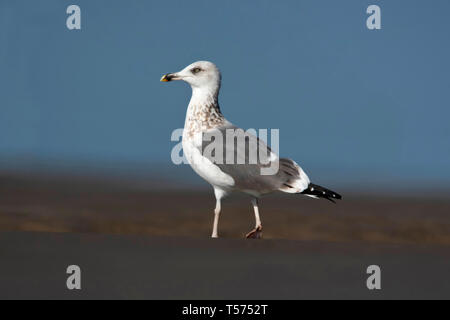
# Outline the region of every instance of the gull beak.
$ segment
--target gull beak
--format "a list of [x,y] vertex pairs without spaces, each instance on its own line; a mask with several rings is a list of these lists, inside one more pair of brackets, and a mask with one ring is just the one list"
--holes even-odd
[[159,80],[162,82],[168,82],[174,80],[179,80],[182,78],[176,73],[170,73],[163,75],[161,79]]

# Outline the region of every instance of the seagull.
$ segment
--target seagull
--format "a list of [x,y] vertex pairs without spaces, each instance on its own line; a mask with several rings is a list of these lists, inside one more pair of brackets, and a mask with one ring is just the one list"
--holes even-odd
[[[221,84],[221,73],[214,63],[207,61],[199,61],[191,64],[178,72],[164,74],[159,81],[166,82],[181,80],[188,83],[192,89],[192,95],[188,105],[182,139],[183,152],[187,160],[195,172],[213,186],[216,202],[212,233],[211,238],[218,238],[218,226],[221,209],[221,200],[232,192],[240,192],[250,195],[255,217],[255,228],[246,234],[246,238],[262,238],[262,225],[260,217],[258,199],[262,196],[277,191],[296,194],[300,194],[314,198],[322,198],[332,201],[343,198],[338,193],[310,182],[309,178],[299,165],[293,160],[285,158],[279,158],[262,140],[232,124],[223,115],[219,106],[218,97]],[[239,132],[232,137],[232,143],[228,140],[221,143],[219,148],[213,148],[214,152],[205,152],[215,139],[204,137],[228,137],[229,132]],[[277,168],[268,173],[262,170],[270,168]],[[258,154],[256,161],[248,155]],[[244,134],[246,139],[239,140]],[[236,146],[236,141],[242,142]]]

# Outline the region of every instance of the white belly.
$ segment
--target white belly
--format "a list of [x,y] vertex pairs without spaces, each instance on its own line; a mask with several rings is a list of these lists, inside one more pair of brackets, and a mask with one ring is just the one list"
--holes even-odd
[[[201,149],[201,133],[200,136],[200,140],[198,140],[198,135],[193,138],[186,138],[184,135],[182,143],[184,155],[195,172],[208,182],[214,186],[222,189],[229,190],[233,189],[235,184],[234,179],[230,176],[221,171],[219,167],[215,165],[207,158],[202,155],[200,151]],[[200,148],[196,146],[196,141],[200,141],[200,147]]]

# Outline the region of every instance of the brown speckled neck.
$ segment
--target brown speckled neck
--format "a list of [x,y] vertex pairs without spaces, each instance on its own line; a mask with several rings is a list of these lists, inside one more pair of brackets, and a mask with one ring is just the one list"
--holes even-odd
[[191,138],[195,133],[205,131],[219,126],[225,123],[225,119],[221,112],[219,107],[217,94],[212,95],[210,94],[203,94],[196,96],[194,93],[189,104],[186,116],[185,127],[185,133],[188,138]]

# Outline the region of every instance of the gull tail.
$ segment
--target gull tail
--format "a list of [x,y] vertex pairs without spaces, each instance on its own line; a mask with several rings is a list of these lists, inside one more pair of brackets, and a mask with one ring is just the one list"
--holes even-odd
[[342,196],[335,192],[315,184],[311,183],[309,183],[308,187],[300,193],[314,198],[323,198],[328,200],[334,203],[337,203],[333,200],[338,200],[342,199]]
[[296,162],[290,159],[282,158],[280,160],[280,169],[278,173],[278,178],[281,185],[279,186],[278,190],[288,193],[302,194],[314,198],[323,198],[335,203],[335,200],[339,200],[343,197],[335,192],[321,186],[311,183],[307,175]]

